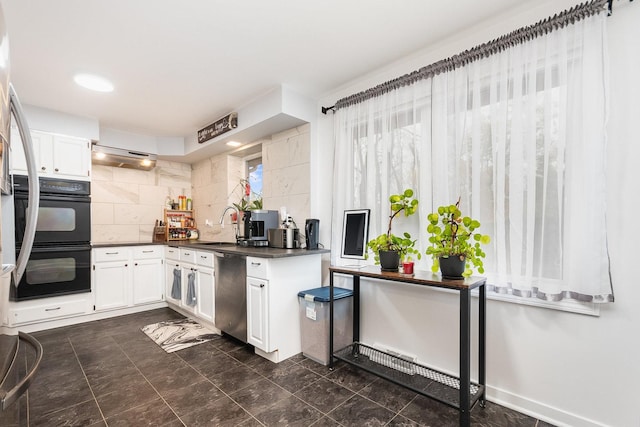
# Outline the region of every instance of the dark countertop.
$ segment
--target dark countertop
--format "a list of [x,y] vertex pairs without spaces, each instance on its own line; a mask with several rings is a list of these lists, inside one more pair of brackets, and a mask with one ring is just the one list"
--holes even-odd
[[92,242],[91,245],[92,248],[108,248],[112,247],[131,246],[138,246],[159,245],[165,245],[165,242],[156,243],[146,242]]
[[92,248],[104,248],[124,246],[133,246],[156,245],[168,246],[182,248],[188,248],[212,252],[218,252],[242,255],[266,258],[280,258],[300,256],[330,253],[328,249],[307,250],[305,249],[286,249],[266,247],[248,247],[240,246],[230,242],[211,242],[196,240],[191,241],[177,241],[154,243],[130,242],[101,242],[92,243]]

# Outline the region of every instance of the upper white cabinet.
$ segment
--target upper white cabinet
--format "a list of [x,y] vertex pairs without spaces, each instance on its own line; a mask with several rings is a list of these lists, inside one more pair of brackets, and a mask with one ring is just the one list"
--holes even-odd
[[[91,154],[91,142],[86,139],[37,131],[31,131],[37,171],[40,176],[63,178],[79,180],[90,180]],[[11,167],[12,173],[26,174],[26,161],[21,139],[17,130],[12,129],[11,157],[12,161]]]

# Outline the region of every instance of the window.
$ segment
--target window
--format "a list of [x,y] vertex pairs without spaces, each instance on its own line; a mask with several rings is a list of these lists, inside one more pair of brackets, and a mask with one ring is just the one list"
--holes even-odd
[[[386,197],[412,187],[420,201],[419,215],[401,225],[414,236],[419,236],[418,247],[423,252],[426,247],[426,215],[439,205],[454,203],[460,195],[463,210],[482,223],[482,233],[491,235],[492,241],[484,263],[490,297],[521,301],[530,304],[567,308],[572,311],[591,312],[592,303],[613,301],[606,242],[605,201],[605,164],[606,74],[603,31],[605,17],[600,14],[452,70],[385,93],[357,104],[339,109],[335,115],[334,199],[333,222],[339,224],[343,210],[371,208],[371,235],[381,234],[386,222]],[[333,253],[340,253],[340,234],[334,231],[332,242],[332,264],[341,265]],[[429,270],[431,261],[424,258],[417,267]]]

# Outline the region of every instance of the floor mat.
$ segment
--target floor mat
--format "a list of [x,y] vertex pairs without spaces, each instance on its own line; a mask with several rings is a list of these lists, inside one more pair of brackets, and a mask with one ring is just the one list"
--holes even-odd
[[209,329],[191,319],[186,318],[184,319],[172,320],[160,322],[145,326],[140,329],[165,351],[170,353],[199,344],[212,340],[218,335]]

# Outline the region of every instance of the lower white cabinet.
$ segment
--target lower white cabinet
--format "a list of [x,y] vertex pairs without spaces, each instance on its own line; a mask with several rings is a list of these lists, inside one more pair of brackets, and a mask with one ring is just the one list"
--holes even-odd
[[269,319],[268,313],[269,289],[269,281],[252,277],[247,277],[247,339],[249,343],[267,352],[273,351],[270,345],[268,325]]
[[120,247],[100,248],[93,249],[93,263],[92,286],[95,298],[95,311],[118,309],[136,305],[160,302],[164,300],[164,255],[162,246],[124,246]]
[[114,261],[110,262],[96,262],[94,265],[92,279],[95,298],[95,310],[97,311],[114,309],[127,307],[129,304],[128,292],[130,288],[130,270],[128,261]]
[[161,259],[150,259],[134,260],[133,267],[133,278],[132,282],[133,294],[133,304],[135,305],[156,302],[162,300],[164,275],[163,266],[163,260]]
[[301,352],[301,345],[298,292],[321,286],[321,254],[314,254],[295,257],[281,258],[267,258],[247,257],[246,263],[247,273],[246,287],[247,295],[247,342],[253,345],[258,353],[274,362],[279,362]]
[[[192,249],[167,247],[165,251],[166,263],[166,301],[185,312],[208,322],[214,323],[215,278],[213,264],[213,253],[206,251],[197,251]],[[174,284],[176,273],[179,277],[178,282]],[[175,290],[175,296],[180,298],[174,298],[171,293]],[[190,277],[192,280],[193,286],[190,285]]]
[[196,304],[197,306],[197,311],[195,315],[214,324],[214,289],[215,281],[213,268],[198,266],[196,273],[197,294],[198,296]]

